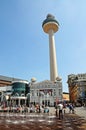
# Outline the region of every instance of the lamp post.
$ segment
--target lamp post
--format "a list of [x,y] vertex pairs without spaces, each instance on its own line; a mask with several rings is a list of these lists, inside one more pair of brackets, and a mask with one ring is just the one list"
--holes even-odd
[[10,96],[6,95],[6,99],[7,105],[7,110],[9,113],[9,106],[8,101],[9,97]]
[[7,107],[8,105],[8,101],[9,97],[10,96],[6,95]]
[[29,107],[30,103],[30,93],[27,93],[26,98],[27,96],[27,104]]

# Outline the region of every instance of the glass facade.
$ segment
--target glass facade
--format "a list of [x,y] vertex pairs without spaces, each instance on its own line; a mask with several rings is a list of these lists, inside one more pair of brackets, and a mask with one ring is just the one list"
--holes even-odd
[[30,94],[30,89],[28,85],[28,83],[24,82],[14,82],[12,85],[12,96],[26,96],[29,92]]
[[23,106],[21,105],[25,105],[29,106],[30,98],[30,88],[27,81],[14,81],[12,84],[12,88],[11,101],[13,104],[14,106],[14,101],[16,105],[21,106],[19,105]]

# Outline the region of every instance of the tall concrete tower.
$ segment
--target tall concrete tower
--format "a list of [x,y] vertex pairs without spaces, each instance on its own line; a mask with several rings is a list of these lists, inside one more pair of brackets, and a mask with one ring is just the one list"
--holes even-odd
[[57,64],[56,57],[55,40],[54,37],[54,33],[58,31],[59,27],[59,23],[58,22],[53,15],[49,14],[48,14],[46,18],[43,22],[42,25],[44,32],[49,34],[49,46],[50,60],[50,79],[51,81],[55,81],[57,78],[57,80],[60,79],[58,76]]

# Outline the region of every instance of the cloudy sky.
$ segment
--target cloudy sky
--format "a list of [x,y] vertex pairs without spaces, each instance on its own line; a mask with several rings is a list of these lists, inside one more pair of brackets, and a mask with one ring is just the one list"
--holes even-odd
[[60,25],[59,30],[55,35],[55,40],[57,57],[58,69],[59,76],[63,77],[62,78],[63,86],[63,91],[68,92],[68,86],[66,82],[69,74],[73,74],[86,73],[86,58],[85,60],[86,54],[86,0],[33,0],[35,1],[29,0],[0,0],[0,75],[9,76],[9,77],[13,77],[30,80],[33,76],[34,77],[36,78],[38,82],[46,79],[48,80],[50,79],[49,58],[49,41],[48,36],[47,34],[43,32],[42,25],[43,20],[46,18],[47,14],[51,14],[55,16],[55,17],[58,21]]

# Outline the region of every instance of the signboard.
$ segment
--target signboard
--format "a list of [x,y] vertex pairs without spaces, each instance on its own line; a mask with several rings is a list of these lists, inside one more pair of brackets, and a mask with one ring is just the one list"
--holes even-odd
[[52,96],[52,89],[42,89],[40,90],[39,91],[39,95],[42,96],[46,96],[44,95],[51,96]]

